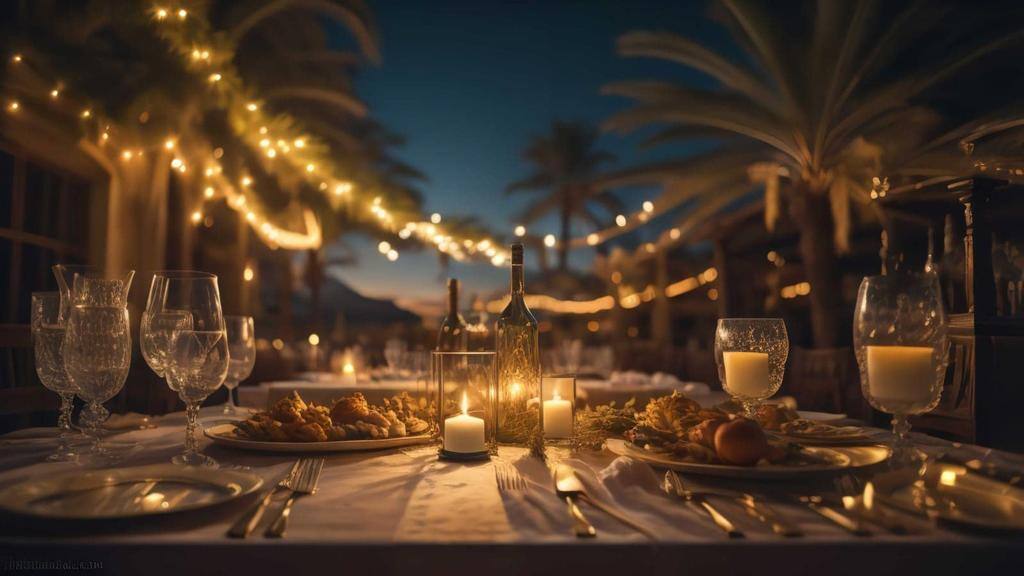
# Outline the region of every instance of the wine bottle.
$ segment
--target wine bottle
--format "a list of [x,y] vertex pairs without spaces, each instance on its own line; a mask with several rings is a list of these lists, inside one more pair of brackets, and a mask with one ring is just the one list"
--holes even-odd
[[498,442],[517,443],[527,442],[538,422],[536,404],[530,405],[530,399],[539,399],[541,367],[540,363],[538,322],[525,303],[524,292],[523,244],[516,243],[511,246],[511,292],[509,302],[496,322],[496,347],[498,367],[497,414],[497,438]]
[[466,324],[458,310],[458,297],[459,283],[457,279],[451,278],[448,282],[448,312],[442,321],[437,340],[437,350],[449,352],[458,351],[466,351],[468,347],[468,337]]

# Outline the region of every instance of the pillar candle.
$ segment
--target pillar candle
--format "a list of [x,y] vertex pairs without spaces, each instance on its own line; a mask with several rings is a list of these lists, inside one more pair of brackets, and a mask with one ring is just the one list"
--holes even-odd
[[561,399],[557,392],[551,400],[547,400],[543,402],[543,426],[545,438],[570,438],[572,434],[573,423],[572,402],[568,400]]
[[443,447],[445,451],[461,453],[472,453],[485,451],[485,433],[484,420],[467,414],[468,404],[466,394],[464,392],[461,407],[462,413],[444,420],[444,432]]
[[725,351],[723,355],[725,374],[725,385],[729,393],[736,396],[751,398],[759,398],[768,394],[770,388],[769,377],[769,358],[768,353],[740,351]]
[[937,380],[933,365],[933,349],[929,347],[891,346],[867,346],[867,366],[869,390],[872,397],[887,409],[904,410],[926,406],[932,399],[932,388]]

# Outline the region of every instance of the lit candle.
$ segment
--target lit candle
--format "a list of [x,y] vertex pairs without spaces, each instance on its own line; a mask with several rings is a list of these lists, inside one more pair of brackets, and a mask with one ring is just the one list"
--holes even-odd
[[468,399],[464,390],[461,405],[461,414],[445,419],[444,426],[444,450],[459,453],[472,453],[485,451],[484,419],[468,415]]
[[357,381],[354,365],[350,361],[346,361],[342,368],[342,381],[343,385],[352,386],[356,385]]
[[725,351],[723,355],[725,374],[725,385],[728,392],[735,396],[750,398],[760,398],[768,394],[770,390],[769,373],[769,358],[768,353],[739,351]]
[[572,416],[572,401],[562,399],[556,390],[552,399],[543,402],[543,426],[545,438],[570,438],[572,434],[573,421]]
[[936,376],[933,364],[933,349],[929,347],[889,346],[867,346],[867,365],[869,392],[877,402],[889,409],[901,411],[924,407],[932,401],[932,388],[936,383]]

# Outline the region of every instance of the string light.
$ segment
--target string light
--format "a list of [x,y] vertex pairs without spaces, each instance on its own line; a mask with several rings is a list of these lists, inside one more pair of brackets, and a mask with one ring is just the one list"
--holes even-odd
[[215,194],[215,190],[212,186],[208,186],[204,188],[204,197],[208,199],[209,199],[213,198]]
[[392,262],[396,261],[399,257],[399,253],[396,250],[392,249],[387,252],[387,259]]
[[51,99],[56,99],[60,96],[60,91],[59,87],[55,87],[50,91],[50,95]]
[[162,8],[158,8],[155,13],[157,20],[164,20],[166,19],[168,15],[168,11],[166,9]]
[[554,247],[556,244],[556,237],[552,234],[547,234],[543,240],[544,244],[548,247]]
[[9,112],[13,113],[18,111],[20,107],[20,103],[16,100],[11,100],[8,104],[7,108]]
[[179,20],[184,20],[188,15],[188,13],[186,9],[182,8],[183,9],[179,9],[177,13]]
[[615,221],[618,227],[625,227],[627,223],[627,220],[625,216],[621,214],[620,214],[616,216]]
[[385,241],[381,241],[378,245],[378,249],[381,254],[386,254],[391,250],[391,246],[389,242]]
[[256,103],[252,102],[251,102],[246,105],[247,110],[251,112],[256,112],[259,108],[259,107]]
[[251,282],[255,277],[255,272],[251,265],[247,263],[243,271],[243,280],[246,282]]
[[208,80],[212,83],[216,83],[222,80],[222,75],[219,73],[213,73],[208,76]]
[[517,225],[514,230],[514,234],[518,237],[522,237],[526,235],[526,230],[525,226],[521,225]]
[[644,201],[642,206],[642,210],[647,213],[650,213],[654,211],[654,206],[653,202],[649,201]]
[[590,233],[587,237],[587,245],[593,246],[598,244],[600,240],[599,234],[595,233]]
[[84,119],[87,119],[91,117],[92,113],[90,109],[86,108],[88,109],[84,109],[81,113],[81,117]]
[[431,223],[435,224],[439,224],[440,223],[442,218],[440,214],[435,212],[430,217],[430,219]]
[[17,64],[21,62],[23,58],[21,54],[20,53],[16,53],[12,55],[11,60],[13,63]]
[[201,222],[203,218],[203,215],[201,211],[195,210],[191,215],[191,219],[194,224],[197,224]]

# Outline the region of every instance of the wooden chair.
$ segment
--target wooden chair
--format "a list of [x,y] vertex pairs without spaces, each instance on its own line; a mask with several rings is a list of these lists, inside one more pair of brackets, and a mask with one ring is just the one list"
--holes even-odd
[[30,328],[28,325],[0,324],[0,433],[31,426],[48,425],[54,423],[58,405],[58,395],[44,388],[36,376]]

